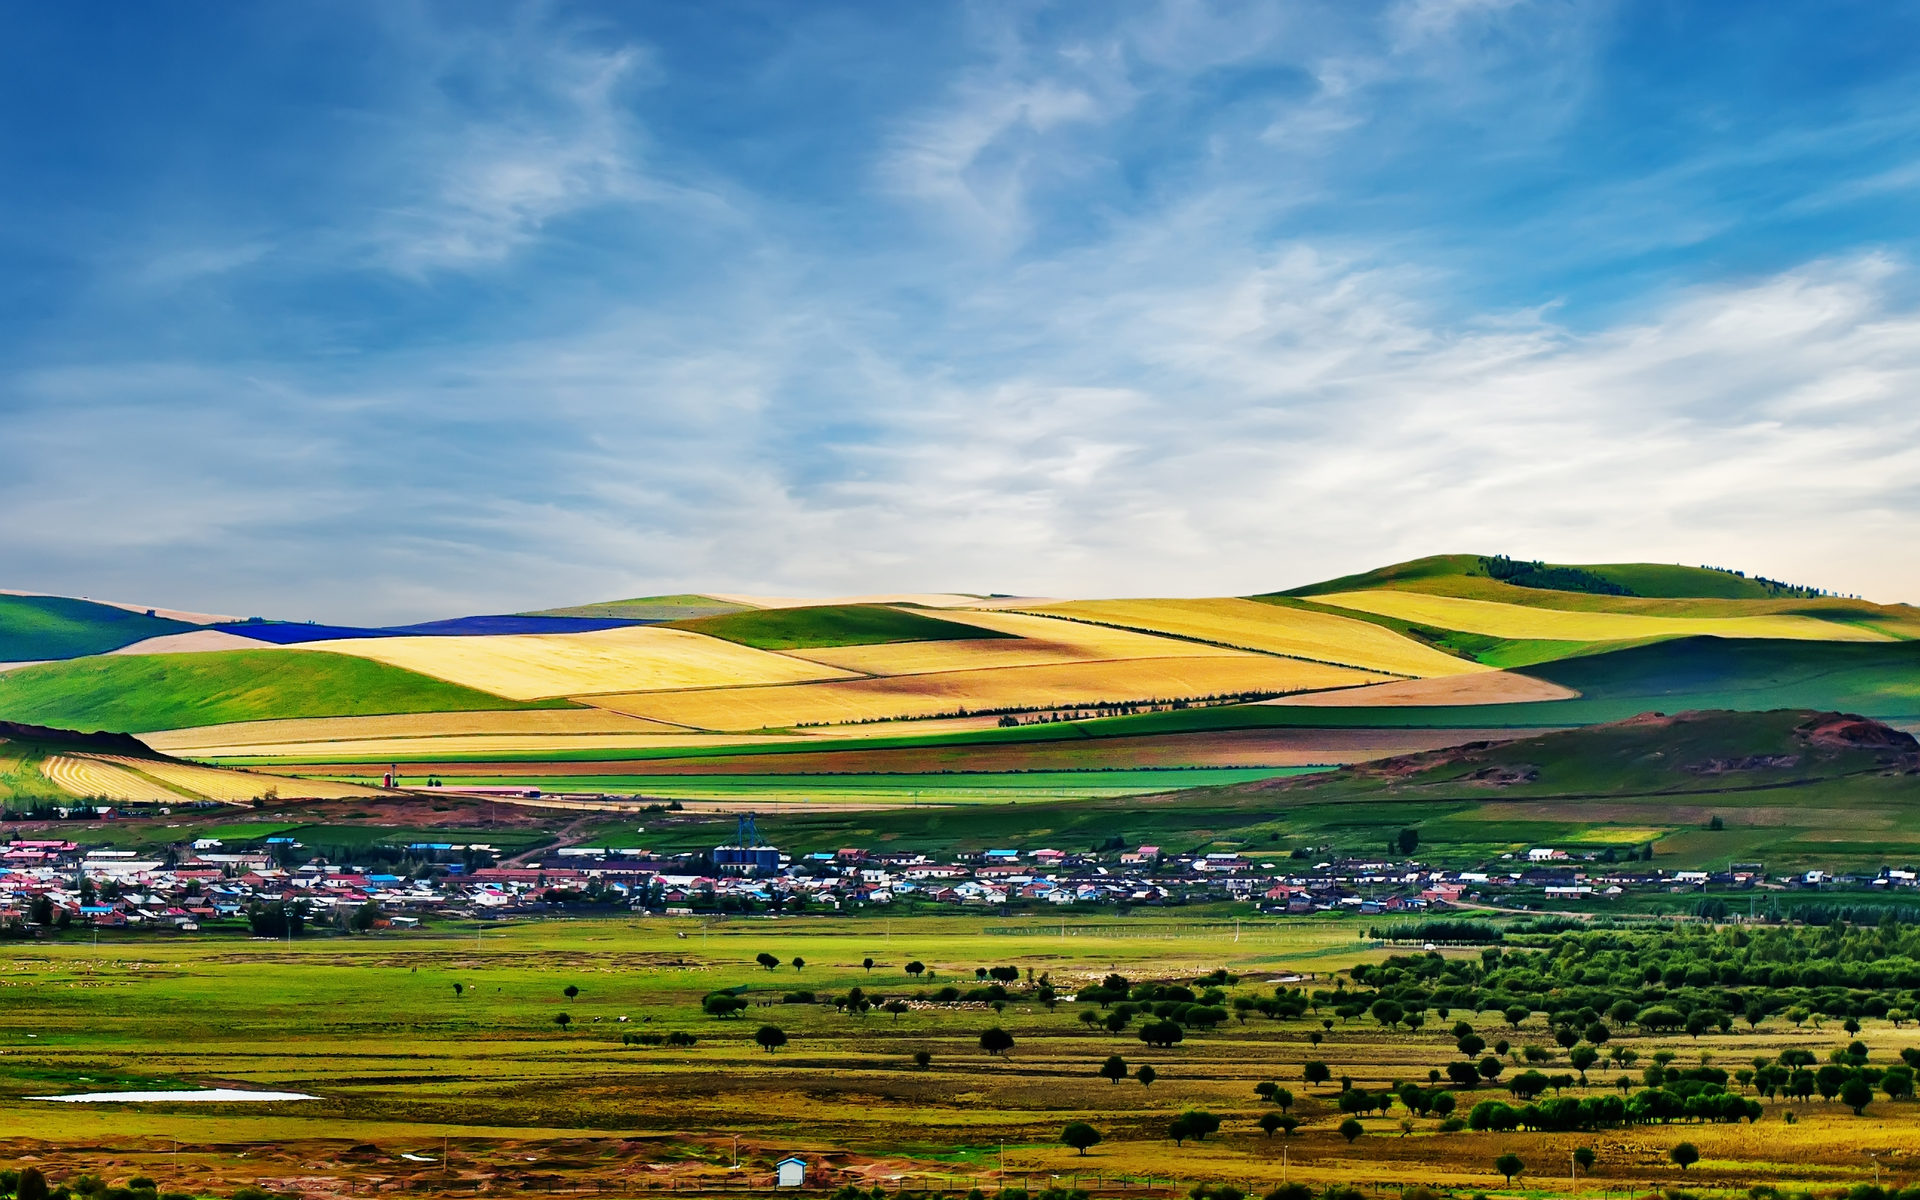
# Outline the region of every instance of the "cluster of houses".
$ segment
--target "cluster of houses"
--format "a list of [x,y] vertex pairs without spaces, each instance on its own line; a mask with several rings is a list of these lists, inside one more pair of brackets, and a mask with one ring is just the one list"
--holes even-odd
[[1542,909],[1640,892],[1737,891],[1764,888],[1917,888],[1915,871],[1887,867],[1874,874],[1767,876],[1761,864],[1739,864],[1721,871],[1656,870],[1645,864],[1602,864],[1543,847],[1512,856],[1497,869],[1453,870],[1406,862],[1321,861],[1230,852],[1170,854],[1155,846],[1084,855],[1055,849],[999,849],[954,857],[854,848],[790,857],[767,847],[716,865],[714,856],[579,846],[556,849],[522,865],[472,867],[444,861],[450,852],[491,851],[489,846],[420,845],[421,863],[405,875],[309,858],[296,841],[282,836],[231,847],[207,838],[164,854],[94,847],[70,840],[17,840],[0,845],[0,928],[82,924],[195,930],[213,922],[243,918],[263,905],[296,903],[308,923],[407,926],[434,915],[481,916],[567,911],[583,905],[675,915],[714,911],[830,911],[878,905],[932,905],[997,909],[1054,906],[1149,906],[1230,900],[1266,914],[1417,913],[1476,903]]

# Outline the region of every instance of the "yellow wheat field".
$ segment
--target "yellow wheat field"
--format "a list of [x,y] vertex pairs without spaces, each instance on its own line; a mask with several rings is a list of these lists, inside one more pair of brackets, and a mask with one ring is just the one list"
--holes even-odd
[[1073,618],[1197,638],[1226,645],[1416,677],[1456,675],[1488,670],[1483,665],[1448,655],[1382,627],[1363,620],[1235,598],[1078,601],[1051,605],[1037,611]]
[[1446,629],[1505,638],[1594,641],[1704,635],[1734,638],[1769,638],[1835,641],[1892,641],[1879,631],[1802,616],[1781,615],[1708,618],[1673,617],[1601,612],[1575,612],[1393,590],[1376,590],[1315,596],[1316,602]]
[[260,775],[206,766],[102,755],[99,760],[135,769],[171,785],[223,803],[244,804],[271,790],[282,799],[341,799],[372,798],[386,794],[375,788],[325,781]]
[[640,749],[689,749],[817,740],[793,735],[743,737],[734,735],[684,731],[674,734],[540,735],[455,735],[420,738],[374,738],[319,741],[212,745],[194,751],[194,757],[206,759],[248,758],[355,759],[430,756],[478,756],[573,753],[581,751],[604,752]]
[[1382,675],[1340,667],[1267,656],[1227,653],[1222,654],[934,673],[799,685],[592,697],[592,702],[615,711],[714,730],[745,730],[929,715],[956,711],[1019,707],[1061,707],[1133,700],[1188,698],[1258,691],[1282,692],[1348,686],[1384,680]]
[[1241,653],[1224,647],[1207,646],[1134,630],[1096,626],[1082,622],[1018,612],[997,611],[949,610],[940,613],[941,620],[976,626],[1035,642],[1070,648],[1083,662],[1142,658],[1231,656]]
[[77,797],[110,799],[121,802],[176,803],[188,798],[138,773],[91,758],[55,756],[41,762],[41,771],[51,782]]
[[628,627],[587,633],[469,637],[403,637],[326,640],[302,644],[297,649],[354,654],[519,701],[582,694],[796,682],[847,677],[847,672],[681,630],[658,627]]
[[593,708],[385,715],[354,717],[287,719],[236,723],[143,734],[140,740],[165,754],[248,754],[238,747],[283,745],[288,743],[409,739],[460,736],[508,736],[530,738],[573,735],[671,733],[674,727]]

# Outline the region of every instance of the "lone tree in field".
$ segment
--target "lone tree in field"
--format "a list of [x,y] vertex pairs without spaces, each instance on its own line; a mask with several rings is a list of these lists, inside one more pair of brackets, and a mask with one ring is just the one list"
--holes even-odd
[[1364,1126],[1356,1119],[1350,1117],[1338,1127],[1338,1131],[1350,1144],[1365,1132]]
[[464,984],[456,981],[451,985],[457,1000],[463,995],[464,989]]
[[1511,1186],[1512,1180],[1515,1176],[1523,1173],[1525,1166],[1524,1162],[1515,1154],[1509,1152],[1498,1156],[1494,1161],[1493,1165],[1495,1170],[1503,1174],[1508,1186]]
[[764,1024],[755,1032],[754,1039],[757,1044],[770,1053],[787,1044],[789,1038],[779,1027],[769,1024]]
[[1395,840],[1395,844],[1401,856],[1411,856],[1416,850],[1420,843],[1420,837],[1417,831],[1411,828],[1404,828],[1398,834]]
[[796,972],[803,969],[805,965],[805,959],[796,955],[791,961],[791,965]]
[[863,958],[862,963],[863,969],[870,973],[875,965],[875,961],[871,956]]
[[905,1002],[897,999],[889,1001],[883,1006],[883,1010],[892,1015],[896,1021],[899,1015],[909,1011],[909,1005]]
[[912,977],[918,978],[926,969],[923,963],[918,960],[914,960],[907,963],[904,968],[905,972]]
[[564,1012],[560,1012],[553,1017],[554,1022],[558,1025],[565,1031],[571,1023],[572,1019],[568,1013]]
[[914,1052],[913,1061],[916,1069],[925,1070],[929,1068],[932,1060],[930,1052],[922,1050]]
[[1098,1075],[1109,1079],[1110,1083],[1116,1084],[1128,1076],[1129,1070],[1124,1058],[1118,1055],[1108,1057],[1098,1070]]
[[1597,1156],[1595,1150],[1587,1145],[1575,1149],[1572,1153],[1573,1160],[1580,1171],[1589,1171],[1595,1163]]
[[1329,1081],[1331,1077],[1330,1070],[1324,1062],[1314,1061],[1309,1061],[1304,1064],[1303,1072],[1305,1080],[1310,1084],[1323,1084]]
[[1270,1110],[1262,1114],[1257,1123],[1258,1127],[1264,1132],[1267,1138],[1271,1139],[1275,1132],[1280,1129],[1284,1118],[1278,1113]]
[[1080,1156],[1085,1156],[1088,1148],[1098,1144],[1103,1140],[1101,1134],[1090,1125],[1083,1122],[1074,1122],[1066,1125],[1063,1129],[1061,1139],[1063,1143],[1076,1149]]
[[1221,1122],[1217,1116],[1202,1110],[1188,1110],[1172,1120],[1169,1127],[1169,1134],[1179,1146],[1188,1136],[1202,1142],[1208,1134],[1218,1130]]
[[988,1029],[980,1035],[979,1042],[981,1049],[993,1056],[998,1056],[1012,1049],[1015,1043],[1011,1034],[1005,1030],[996,1026]]
[[764,951],[756,955],[755,961],[763,968],[769,971],[775,970],[780,964],[780,960],[774,955]]
[[1692,1143],[1683,1141],[1673,1146],[1669,1152],[1669,1158],[1684,1171],[1699,1161],[1700,1155],[1698,1149]]
[[1135,1073],[1135,1078],[1145,1087],[1151,1086],[1157,1077],[1157,1071],[1149,1064],[1142,1064]]
[[579,987],[570,984],[563,989],[563,995],[570,1000],[576,998],[579,994]]

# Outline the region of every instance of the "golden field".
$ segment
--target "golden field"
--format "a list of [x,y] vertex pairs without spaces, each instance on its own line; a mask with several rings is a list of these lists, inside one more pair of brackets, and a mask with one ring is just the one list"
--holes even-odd
[[289,798],[336,799],[370,798],[386,794],[375,788],[321,780],[289,780],[282,777],[254,775],[245,772],[190,764],[101,755],[100,761],[110,762],[212,800],[236,804],[249,802],[270,789]]
[[1477,663],[1440,652],[1386,628],[1361,620],[1245,599],[1221,598],[1078,601],[1053,605],[1035,611],[1075,619],[1169,634],[1255,651],[1342,664],[1385,673],[1418,677],[1466,674],[1489,669]]
[[1764,638],[1821,641],[1880,642],[1894,640],[1878,631],[1804,616],[1677,617],[1605,612],[1577,612],[1402,591],[1379,590],[1315,595],[1315,602],[1440,628],[1503,638],[1575,641],[1597,641],[1708,635],[1730,638]]
[[303,644],[291,650],[344,653],[371,659],[512,699],[528,700],[596,693],[789,683],[847,677],[845,671],[684,631],[660,627],[631,627],[584,633],[453,637],[430,636],[328,640]]
[[533,737],[674,732],[674,727],[593,708],[435,713],[275,720],[196,727],[142,735],[143,742],[166,754],[192,754],[216,749],[223,754],[247,753],[238,747],[290,744],[471,736]]
[[1227,653],[1223,654],[960,671],[784,686],[593,696],[590,702],[616,712],[715,730],[744,730],[935,715],[963,709],[1094,706],[1102,703],[1202,697],[1247,692],[1284,692],[1350,686],[1381,681],[1384,676],[1348,668],[1274,657]]
[[73,756],[54,756],[42,761],[41,770],[50,781],[76,797],[108,799],[126,802],[172,803],[184,800],[184,796],[141,774],[92,758]]

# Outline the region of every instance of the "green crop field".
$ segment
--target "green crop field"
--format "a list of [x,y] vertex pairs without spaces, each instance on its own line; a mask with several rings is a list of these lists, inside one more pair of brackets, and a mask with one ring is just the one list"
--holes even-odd
[[105,653],[148,638],[194,630],[202,627],[87,601],[60,597],[0,595],[0,662],[42,661]]
[[[1731,1069],[1805,1050],[1816,1061],[1856,1039],[1867,1064],[1898,1065],[1920,1028],[1866,1012],[1843,1031],[1848,992],[1794,973],[1747,992],[1779,1007],[1692,1034],[1654,1024],[1661,1003],[1705,1012],[1724,992],[1689,982],[1702,963],[1747,961],[1737,934],[1573,933],[1574,953],[1505,962],[1468,949],[1394,960],[1356,918],[1248,919],[1241,911],[1212,909],[1117,916],[571,920],[261,942],[235,937],[74,936],[8,948],[0,1004],[0,1134],[57,1182],[90,1170],[191,1195],[226,1196],[245,1183],[279,1193],[766,1189],[775,1160],[795,1152],[811,1160],[814,1186],[965,1194],[970,1188],[1074,1186],[1098,1193],[1180,1196],[1202,1181],[1259,1193],[1287,1179],[1314,1187],[1385,1180],[1513,1196],[1563,1195],[1567,1156],[1580,1145],[1597,1151],[1579,1190],[1641,1193],[1679,1184],[1732,1192],[1757,1184],[1830,1188],[1873,1179],[1867,1148],[1907,1145],[1920,1131],[1920,1106],[1871,1094],[1862,1116],[1826,1099],[1754,1099],[1752,1123],[1641,1123],[1576,1132],[1473,1127],[1466,1114],[1536,1077],[1554,1100],[1595,1101],[1709,1064],[1725,1068],[1727,1092],[1755,1096]],[[1175,1045],[1145,1043],[1153,1002],[1069,998],[1112,975],[1190,998],[1217,988],[1220,1018],[1189,1016]],[[273,1103],[52,1105],[33,1096],[209,1087],[294,1091],[316,1099]],[[1611,1034],[1578,1075],[1548,1021],[1573,1019],[1584,1002]],[[1362,1113],[1358,1101],[1407,1083],[1451,1093],[1452,1121],[1391,1098]],[[1616,1015],[1606,985],[1565,998],[1548,981],[1584,967],[1590,984],[1631,974],[1636,999]],[[1172,1119],[1194,1109],[1217,1117],[1216,1133],[1175,1143]],[[1064,1126],[1077,1120],[1102,1135],[1084,1158],[1060,1142]],[[1494,1059],[1468,1087],[1443,1075],[1480,1052]],[[736,995],[745,1009],[731,1018],[703,1012],[712,995]],[[1882,1013],[1906,998],[1904,981],[1869,993]],[[1503,1152],[1523,1160],[1513,1187],[1493,1169]],[[1683,1141],[1700,1150],[1685,1174],[1668,1153]],[[975,975],[1004,966],[1006,987],[995,993]],[[1005,1053],[982,1051],[992,1030],[1004,1032]],[[1647,963],[1673,983],[1640,984]],[[767,1027],[785,1044],[762,1050]]]
[[567,701],[517,702],[363,658],[319,651],[245,650],[92,658],[34,666],[0,674],[0,719],[59,727],[134,733],[259,719],[567,707]]
[[877,605],[827,605],[821,606],[746,611],[670,623],[676,627],[763,650],[812,649],[907,642],[992,639],[1014,636],[917,612]]

